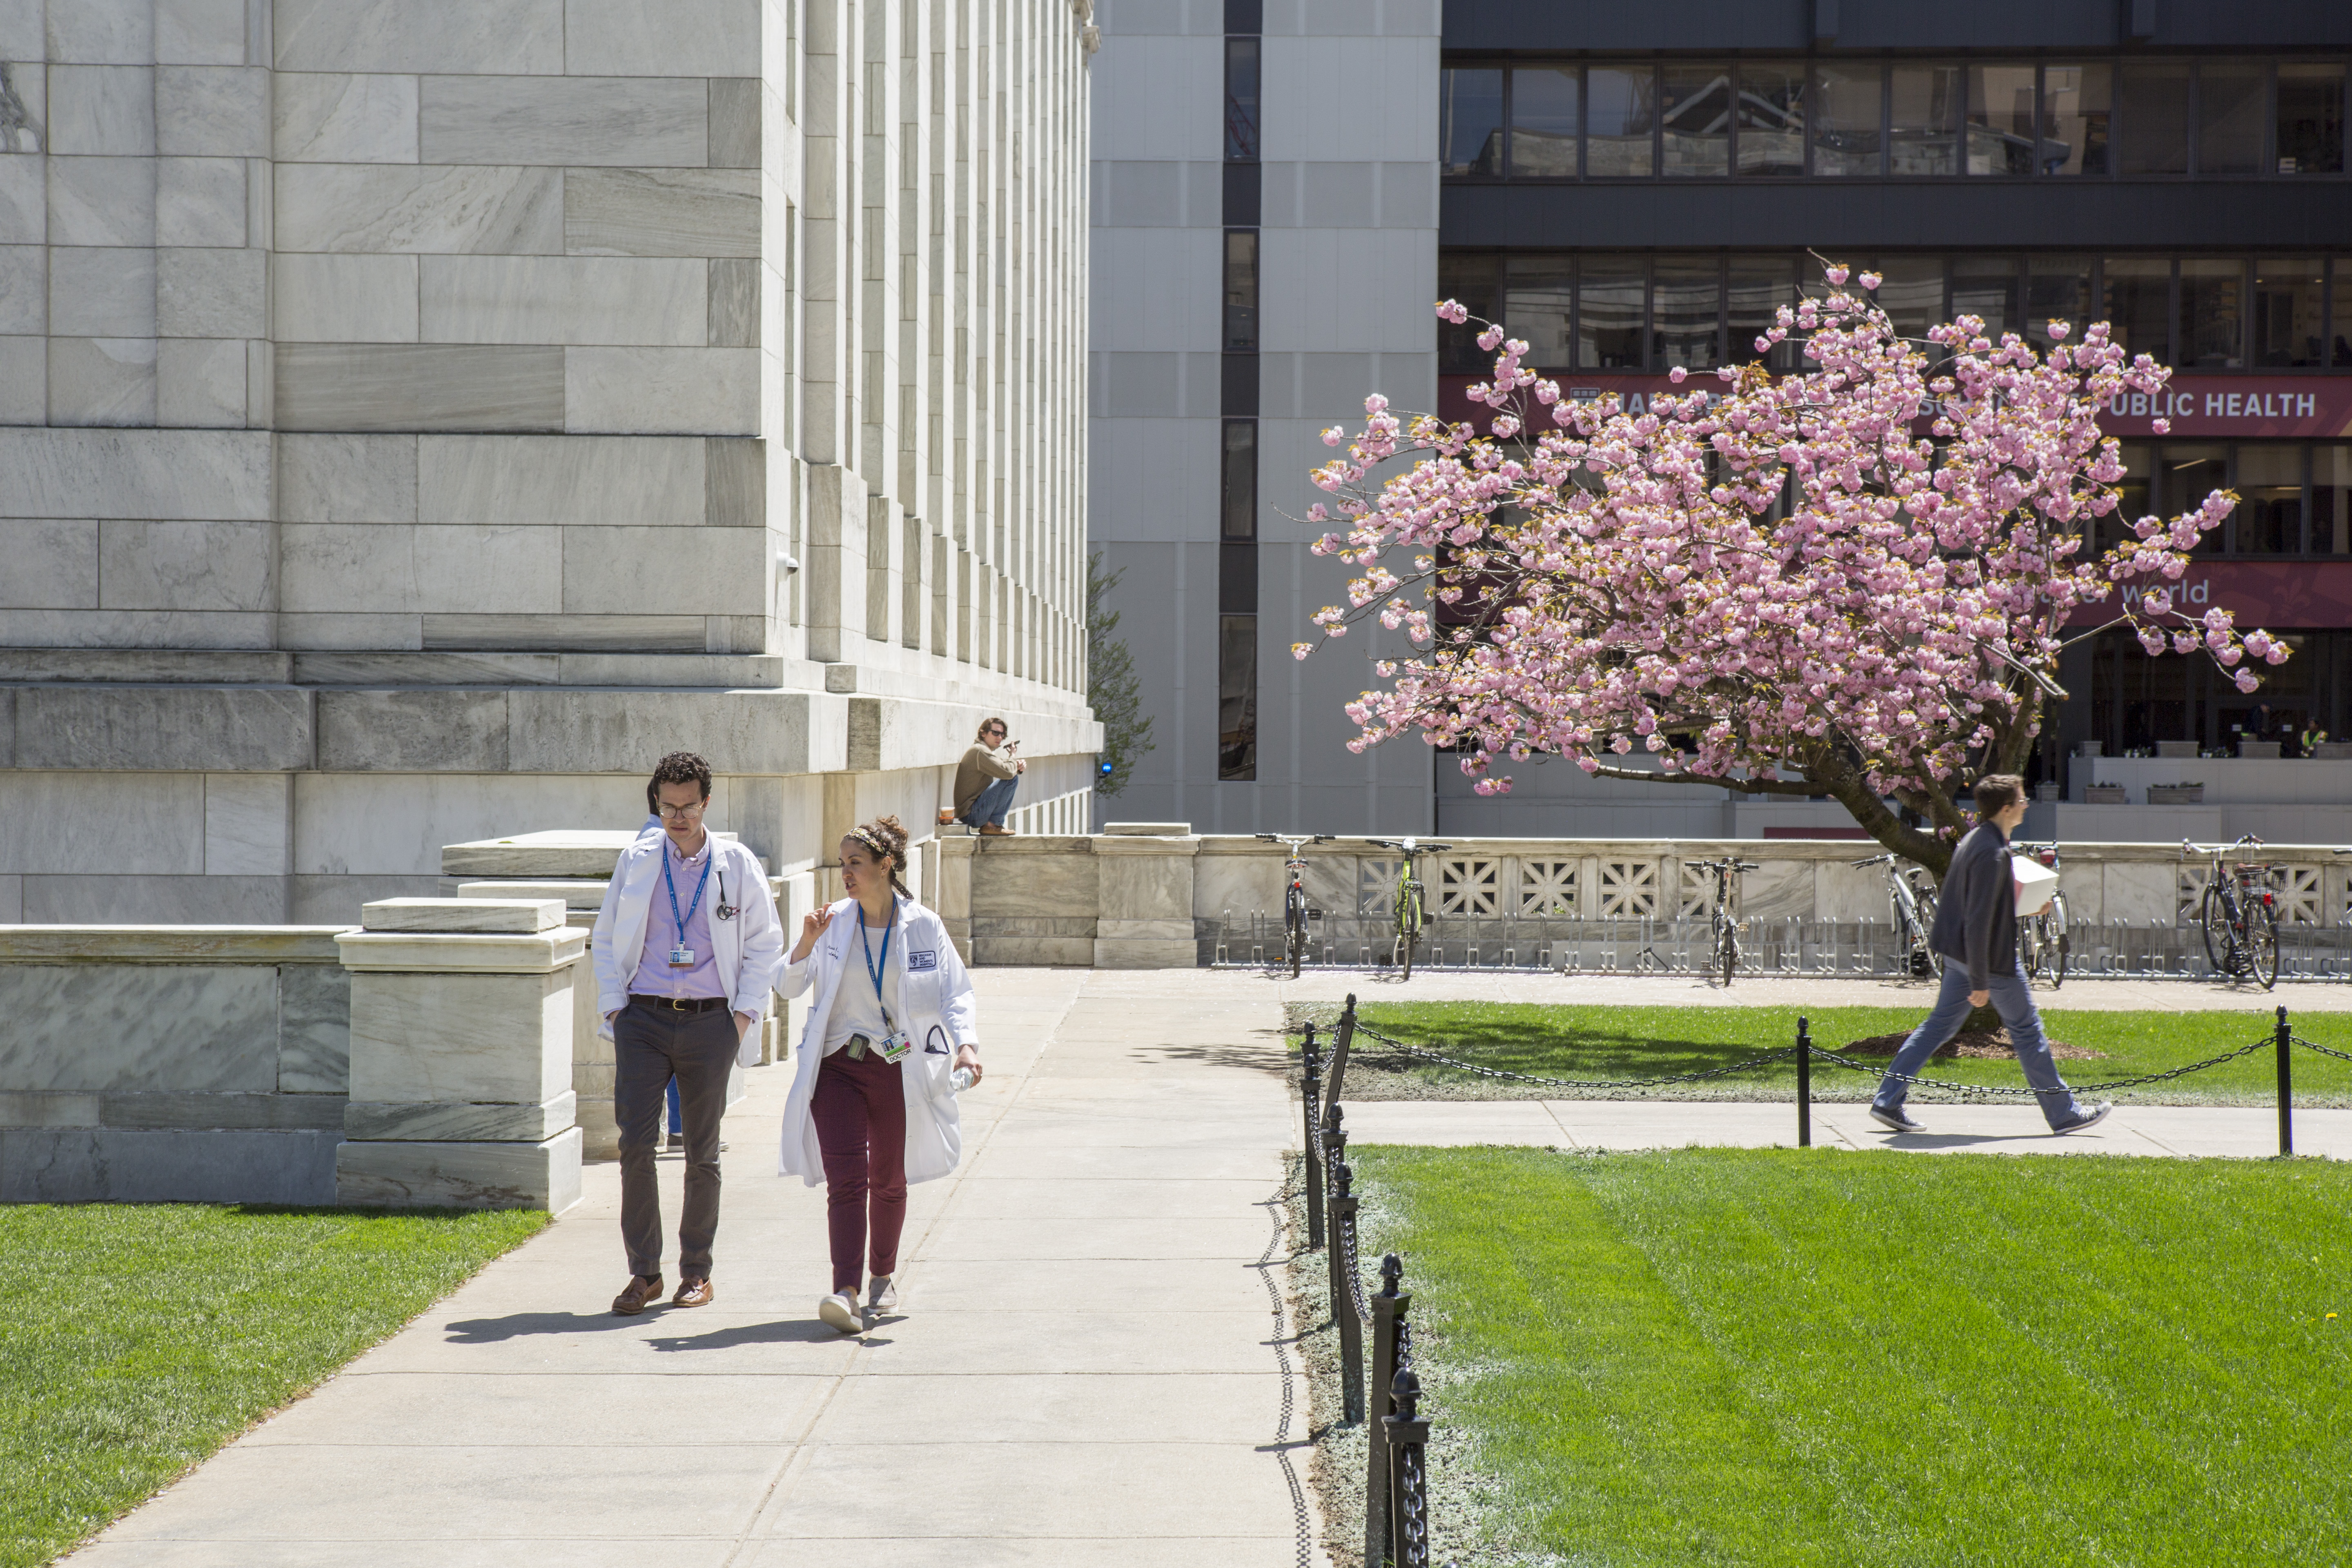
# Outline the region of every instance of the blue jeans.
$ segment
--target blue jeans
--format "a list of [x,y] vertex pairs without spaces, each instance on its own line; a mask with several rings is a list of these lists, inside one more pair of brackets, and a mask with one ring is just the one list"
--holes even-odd
[[967,812],[959,819],[967,826],[977,828],[985,825],[1002,827],[1012,805],[1019,782],[1018,776],[991,782],[983,787]]
[[[2052,1128],[2071,1124],[2085,1114],[2058,1073],[2042,1033],[2037,1011],[2026,981],[2013,970],[1988,974],[1990,999],[2011,1035],[2013,1051]],[[1882,1110],[1899,1110],[1908,1088],[1894,1075],[1920,1075],[1935,1052],[1957,1035],[1970,1010],[1969,978],[1964,962],[1946,957],[1940,995],[1931,1013],[1896,1053],[1873,1102]]]

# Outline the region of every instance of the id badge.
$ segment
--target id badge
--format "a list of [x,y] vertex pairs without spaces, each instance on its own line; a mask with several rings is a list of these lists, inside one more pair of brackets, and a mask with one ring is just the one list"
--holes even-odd
[[894,1065],[903,1060],[911,1052],[911,1042],[894,1024],[884,1037],[876,1047],[877,1053],[885,1063]]
[[670,949],[667,964],[674,969],[688,969],[693,967],[696,961],[695,949],[680,944]]

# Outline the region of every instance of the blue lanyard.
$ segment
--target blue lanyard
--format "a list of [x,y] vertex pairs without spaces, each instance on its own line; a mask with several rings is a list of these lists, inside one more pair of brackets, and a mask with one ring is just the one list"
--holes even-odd
[[687,923],[698,908],[715,862],[715,846],[707,845],[708,858],[684,916],[679,916],[671,868],[671,852],[666,845],[662,858],[666,886],[679,943],[684,942]]
[[886,1028],[892,1026],[887,1006],[883,1001],[883,975],[887,969],[890,942],[895,931],[895,904],[894,918],[890,925],[886,926],[881,955],[878,964],[872,950],[862,908],[859,912],[859,927],[866,968],[876,991],[877,1005],[882,1014]]

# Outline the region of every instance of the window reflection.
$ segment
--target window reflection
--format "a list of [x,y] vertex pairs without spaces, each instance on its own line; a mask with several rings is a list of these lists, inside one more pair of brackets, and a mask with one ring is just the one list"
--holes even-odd
[[2110,173],[2109,142],[2113,68],[2100,64],[2047,65],[2042,71],[2039,168],[2043,174],[2061,176],[2104,175]]
[[2198,68],[2198,174],[2254,174],[2260,170],[2263,129],[2265,65],[2260,62],[2208,60]]
[[1945,269],[1942,257],[1899,257],[1882,259],[1877,265],[1883,279],[1875,296],[1899,334],[1919,349],[1941,358],[1941,352],[1927,342],[1927,332],[1944,320]]
[[1648,68],[1607,68],[1596,66],[1588,71],[1589,109],[1587,172],[1593,176],[1650,176],[1654,171],[1653,139],[1655,123],[1654,75]]
[[1257,423],[1252,419],[1229,419],[1223,422],[1221,471],[1222,537],[1230,542],[1254,542],[1257,534]]
[[1518,68],[1512,72],[1509,168],[1514,176],[1572,177],[1578,173],[1579,76],[1574,67]]
[[2312,456],[2313,517],[2310,548],[2315,554],[2352,555],[2352,446],[2325,445],[2315,447]]
[[2113,325],[2113,340],[2129,354],[2147,353],[2160,363],[2170,363],[2170,262],[2165,259],[2140,258],[2108,258],[2102,265],[2104,297],[2099,313]]
[[2031,174],[2035,165],[2036,90],[2034,68],[2031,65],[1971,65],[1968,70],[1968,173],[1972,175],[2021,176]]
[[1642,369],[1646,272],[1642,260],[1590,256],[1582,260],[1577,325],[1577,367],[1587,369]]
[[2336,174],[2345,169],[2345,67],[2340,63],[2319,64],[2283,63],[2278,67],[2275,130],[2278,174]]
[[1440,320],[1437,323],[1440,368],[1449,373],[1477,374],[1491,369],[1492,358],[1475,343],[1483,321],[1499,316],[1498,263],[1495,256],[1440,252],[1438,287],[1442,297],[1460,301],[1472,320],[1461,325]]
[[1876,175],[1882,172],[1880,135],[1883,82],[1880,68],[1874,65],[1823,65],[1816,67],[1812,98],[1813,173],[1830,176]]
[[1220,617],[1219,655],[1219,778],[1223,781],[1255,780],[1256,726],[1256,678],[1255,615],[1224,615]]
[[2301,367],[2320,365],[2323,358],[2323,269],[2317,259],[2265,259],[2256,262],[2252,315],[2253,363],[2260,367]]
[[1742,175],[1767,176],[1801,175],[1804,171],[1805,138],[1804,87],[1808,71],[1801,62],[1742,62],[1738,68],[1738,172]]
[[1225,70],[1225,156],[1228,161],[1256,161],[1259,156],[1259,117],[1260,40],[1255,37],[1235,37],[1227,39]]
[[1573,260],[1565,255],[1513,258],[1509,263],[1508,289],[1503,318],[1511,334],[1529,343],[1528,364],[1547,368],[1566,368],[1573,363],[1570,335],[1572,314]]
[[1896,66],[1892,68],[1890,92],[1889,174],[1898,176],[1949,175],[1957,170],[1956,136],[1959,120],[1960,68],[1948,65]]
[[[2210,493],[2227,487],[2227,447],[2219,445],[2170,446],[2163,448],[2158,475],[2161,491],[2158,503],[2161,513],[2168,518],[2198,509]],[[2199,557],[2223,553],[2229,530],[2225,527],[2204,532],[2191,552]]]
[[1258,278],[1257,262],[1258,230],[1234,229],[1225,231],[1224,299],[1223,312],[1224,349],[1230,353],[1250,353],[1257,350]]
[[2244,265],[2238,260],[2187,259],[2179,265],[2179,314],[2173,363],[2182,368],[2234,369],[2244,365],[2243,328]]
[[1450,68],[1442,73],[1440,142],[1444,174],[1453,175],[1493,175],[1501,174],[1502,71],[1489,68]]
[[[1734,259],[1729,263],[1727,289],[1727,318],[1729,363],[1748,363],[1763,354],[1755,342],[1777,324],[1778,308],[1797,303],[1798,292],[1794,263],[1785,258]],[[1765,362],[1772,369],[1784,371],[1795,366],[1797,351],[1795,343],[1784,341],[1771,349]]]
[[2303,448],[2297,445],[2248,446],[2239,447],[2237,484],[2242,499],[2231,518],[2234,551],[2242,554],[2299,554],[2303,547]]
[[1719,363],[1718,327],[1722,300],[1719,265],[1711,259],[1686,261],[1661,258],[1657,265],[1654,287],[1652,364],[1663,369],[1679,365],[1694,370],[1713,368]]
[[1720,63],[1676,64],[1666,65],[1661,72],[1660,117],[1662,127],[1661,173],[1667,175],[1722,176],[1729,174],[1729,127],[1733,105],[1729,68]]
[[1953,258],[1950,307],[1952,315],[1971,314],[1984,319],[1986,334],[1997,346],[2003,333],[2020,331],[2020,267],[2015,258],[1969,256]]
[[2122,149],[2122,172],[2126,174],[2185,174],[2188,170],[2189,68],[2184,62],[2128,62],[2121,68],[2118,142]]
[[2077,342],[2083,328],[2093,319],[2092,258],[2080,256],[2035,256],[2030,259],[2026,293],[2026,334],[2041,352],[2046,353],[2054,344],[2047,330],[2052,320],[2067,321]]

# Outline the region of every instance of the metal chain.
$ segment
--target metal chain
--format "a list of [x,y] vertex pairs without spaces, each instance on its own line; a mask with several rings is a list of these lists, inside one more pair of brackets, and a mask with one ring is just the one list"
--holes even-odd
[[1348,1289],[1352,1309],[1361,1321],[1370,1322],[1372,1317],[1363,1292],[1359,1253],[1359,1244],[1354,1214],[1341,1215],[1341,1249]]
[[1273,1270],[1275,1255],[1283,1238],[1289,1202],[1294,1194],[1286,1172],[1277,1194],[1265,1202],[1272,1222],[1272,1233],[1257,1266],[1267,1289],[1274,1322],[1273,1341],[1281,1381],[1281,1408],[1273,1447],[1289,1490],[1294,1509],[1297,1568],[1311,1568],[1313,1558],[1313,1530],[1303,1488],[1289,1454],[1289,1429],[1295,1408],[1293,1369],[1286,1341],[1287,1315]]
[[2293,1043],[2309,1049],[2319,1054],[2352,1062],[2352,1054],[2334,1049],[2299,1037],[2292,1037]]
[[1358,1036],[1367,1037],[1402,1055],[1444,1065],[1482,1077],[1550,1087],[1583,1089],[1617,1089],[1663,1086],[1699,1081],[1738,1074],[1759,1065],[1794,1058],[1796,1047],[1779,1047],[1730,1066],[1675,1076],[1608,1080],[1586,1080],[1542,1077],[1481,1066],[1401,1042],[1368,1027],[1360,1019],[1355,1031]]
[[2230,1052],[2168,1070],[2126,1079],[2078,1083],[2047,1090],[1962,1083],[1895,1073],[1886,1068],[1871,1066],[1819,1047],[1813,1047],[1813,1056],[1834,1065],[1917,1087],[1932,1088],[1963,1094],[2036,1097],[2042,1094],[2093,1092],[2137,1087],[2168,1081],[2222,1065],[2274,1045],[2274,1039],[2266,1037]]

